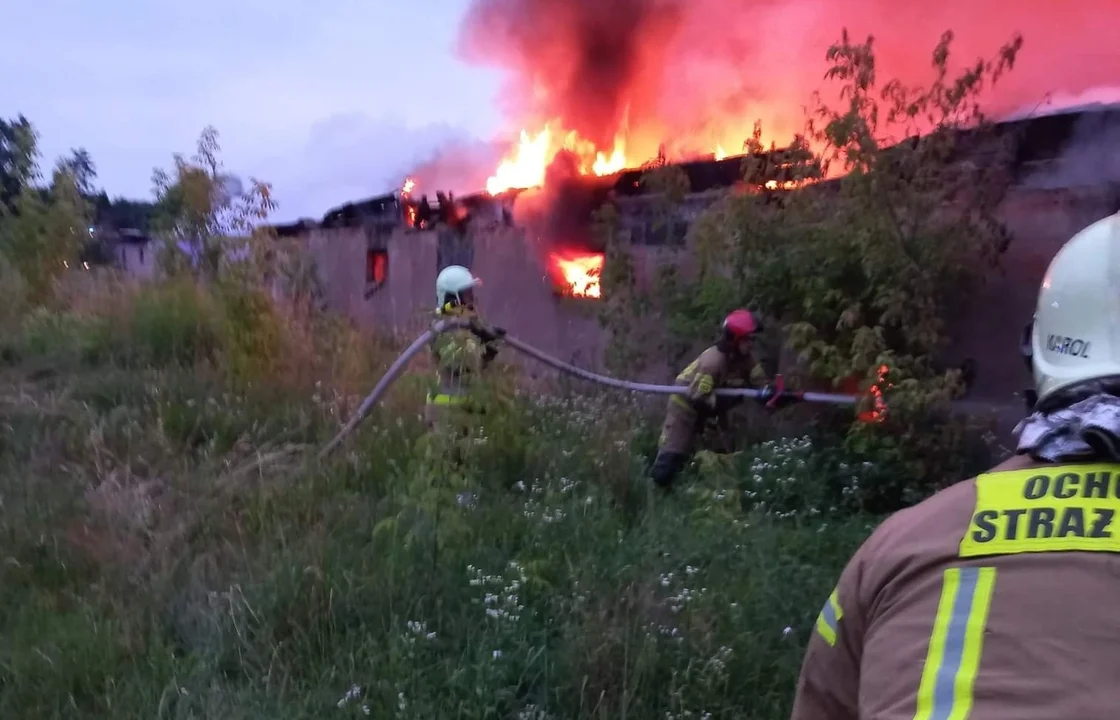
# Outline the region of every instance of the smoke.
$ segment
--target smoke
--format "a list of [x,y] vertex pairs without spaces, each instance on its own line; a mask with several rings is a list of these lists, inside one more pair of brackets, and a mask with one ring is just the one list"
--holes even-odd
[[497,142],[450,142],[439,147],[408,174],[416,184],[416,195],[429,194],[437,190],[448,191],[460,195],[472,193],[485,186],[486,180],[500,160],[504,148]]
[[1041,189],[1053,189],[1114,184],[1120,189],[1120,112],[1094,111],[1085,113],[1078,118],[1068,139],[1060,150],[1060,154],[1050,166],[1032,173],[1021,182],[1026,187]]
[[511,69],[515,75],[508,98],[516,106],[526,106],[541,113],[542,120],[557,116],[566,120],[565,126],[601,147],[610,147],[615,133],[626,124],[629,114],[650,110],[656,99],[649,91],[654,89],[647,72],[666,66],[665,47],[685,14],[686,0],[564,0],[477,0],[470,10],[465,24],[462,49],[469,58]]
[[814,91],[821,89],[826,100],[835,95],[824,78],[826,50],[846,26],[855,42],[874,34],[879,82],[895,78],[911,85],[931,80],[930,55],[943,30],[954,30],[953,63],[958,68],[981,57],[990,58],[1018,30],[1026,40],[1015,69],[985,95],[984,109],[995,117],[1046,105],[1046,98],[1074,97],[1097,87],[1107,94],[1120,84],[1120,52],[1115,52],[1115,28],[1120,25],[1120,0],[1084,0],[1062,3],[1051,0],[944,0],[938,3],[902,3],[895,0],[495,0],[474,0],[461,26],[460,51],[468,61],[499,67],[507,73],[502,102],[512,130],[537,128],[550,119],[607,149],[617,133],[626,136],[628,159],[637,163],[656,154],[659,145],[678,151],[710,150],[716,143],[731,152],[738,151],[756,119],[763,121],[764,139],[783,144],[804,127],[804,108]]
[[527,230],[527,236],[536,242],[544,250],[560,247],[582,250],[603,250],[592,247],[591,238],[592,214],[602,201],[608,186],[589,182],[581,178],[577,162],[562,150],[548,167],[544,183],[541,187],[524,191],[517,196],[512,209],[514,223]]

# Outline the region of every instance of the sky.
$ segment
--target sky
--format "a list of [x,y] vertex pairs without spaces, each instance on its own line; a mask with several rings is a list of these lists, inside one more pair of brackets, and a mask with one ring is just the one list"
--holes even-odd
[[183,3],[160,0],[39,0],[31,4],[5,0],[0,6],[6,26],[0,49],[0,66],[7,68],[0,92],[0,117],[11,118],[22,112],[38,129],[44,171],[73,147],[86,147],[97,166],[99,184],[112,196],[150,199],[153,167],[171,167],[173,152],[191,153],[204,126],[217,127],[226,169],[244,177],[255,176],[272,183],[279,205],[273,219],[278,222],[320,216],[333,206],[397,188],[407,172],[446,142],[490,139],[501,127],[496,101],[500,78],[497,72],[470,67],[454,57],[456,34],[468,0],[426,0],[422,3],[392,3],[381,0],[321,0],[315,3],[291,0],[192,0]]
[[[886,0],[430,0],[411,3],[376,0],[99,0],[0,0],[4,28],[0,48],[0,118],[25,114],[40,132],[43,170],[71,148],[85,147],[98,167],[99,183],[112,197],[151,198],[152,169],[171,166],[176,151],[189,155],[207,124],[218,129],[227,171],[271,182],[278,205],[274,222],[320,217],[332,207],[398,189],[410,172],[437,188],[453,182],[481,189],[478,168],[495,168],[500,155],[492,141],[520,128],[502,125],[520,120],[538,129],[540,118],[556,118],[579,131],[604,103],[604,137],[620,129],[617,109],[640,100],[645,87],[650,107],[635,111],[628,130],[650,121],[653,146],[721,117],[730,120],[736,147],[744,135],[746,117],[762,116],[770,126],[799,130],[808,93],[821,87],[825,49],[846,26],[857,40],[874,33],[878,72],[910,82],[928,81],[930,51],[946,27],[957,31],[960,58],[988,57],[1018,29],[1027,42],[1014,72],[993,90],[992,102],[1003,109],[1035,112],[1048,92],[1056,106],[1120,98],[1120,52],[1114,50],[1120,0],[940,0],[934,5]],[[638,10],[676,6],[671,33],[642,25]],[[510,69],[510,76],[464,61],[464,55]]]

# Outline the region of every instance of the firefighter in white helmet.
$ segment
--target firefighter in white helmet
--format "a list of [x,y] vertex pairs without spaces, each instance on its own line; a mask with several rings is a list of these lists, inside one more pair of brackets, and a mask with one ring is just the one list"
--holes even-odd
[[459,408],[470,401],[468,394],[473,380],[491,363],[498,353],[497,342],[506,333],[503,329],[484,325],[476,311],[474,290],[481,282],[468,268],[458,265],[449,265],[437,275],[435,320],[450,318],[461,318],[469,321],[469,328],[443,332],[432,342],[433,354],[437,369],[437,385],[427,397],[425,416],[430,427],[436,425],[440,418],[445,416],[449,408]]
[[1034,412],[1018,425],[1017,455],[986,473],[953,486],[883,522],[848,563],[815,622],[799,679],[792,716],[796,720],[918,719],[951,718],[994,719],[1115,718],[1120,708],[1120,623],[1117,610],[1120,599],[1120,213],[1098,221],[1075,235],[1053,259],[1045,275],[1023,350],[1034,374]]

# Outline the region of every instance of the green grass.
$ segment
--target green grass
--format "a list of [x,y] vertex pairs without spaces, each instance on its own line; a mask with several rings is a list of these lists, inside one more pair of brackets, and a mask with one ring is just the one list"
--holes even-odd
[[518,397],[487,420],[484,438],[462,448],[462,466],[449,465],[447,447],[424,435],[414,400],[423,385],[409,377],[393,407],[375,412],[361,432],[324,466],[305,459],[338,428],[341,400],[321,383],[300,388],[238,381],[215,360],[185,361],[222,351],[218,323],[188,322],[182,293],[171,295],[179,325],[163,321],[150,303],[126,327],[141,350],[123,354],[119,330],[68,316],[39,316],[27,324],[0,376],[0,718],[284,718],[369,717],[450,718],[782,718],[788,715],[804,644],[842,565],[874,523],[842,506],[856,474],[825,464],[808,440],[771,442],[724,466],[693,469],[684,491],[666,499],[648,492],[640,478],[656,430],[637,406],[612,396]]

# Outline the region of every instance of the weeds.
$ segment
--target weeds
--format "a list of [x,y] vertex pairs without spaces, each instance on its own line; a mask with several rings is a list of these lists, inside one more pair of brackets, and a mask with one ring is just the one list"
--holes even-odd
[[424,373],[405,378],[392,398],[327,466],[308,463],[305,452],[332,436],[362,390],[391,357],[321,319],[295,325],[277,304],[249,301],[220,287],[177,281],[136,288],[59,293],[64,300],[21,317],[8,342],[16,356],[0,374],[0,546],[0,714],[6,717],[463,717],[467,718],[664,717],[782,717],[788,710],[801,652],[818,608],[846,558],[872,522],[827,498],[831,472],[808,439],[765,443],[729,463],[696,468],[687,492],[669,500],[649,496],[642,482],[643,458],[657,429],[638,403],[608,395],[506,395],[482,423],[452,476],[419,422]]

